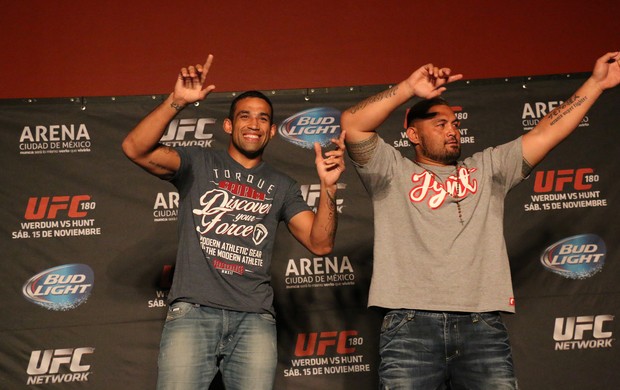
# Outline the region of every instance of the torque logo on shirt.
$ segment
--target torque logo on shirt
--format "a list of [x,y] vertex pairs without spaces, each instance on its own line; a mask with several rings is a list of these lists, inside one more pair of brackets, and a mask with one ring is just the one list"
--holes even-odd
[[323,147],[330,145],[333,138],[338,138],[340,134],[340,111],[336,109],[327,107],[320,107],[307,110],[298,113],[284,120],[278,128],[278,132],[282,135],[285,140],[303,148],[312,149],[314,142],[317,142]]
[[602,270],[604,264],[606,253],[606,246],[602,239],[596,235],[592,234],[584,234],[566,238],[548,247],[541,256],[541,262],[546,269],[561,276],[571,279],[584,279],[590,277]]
[[264,201],[266,198],[265,193],[256,190],[252,187],[248,185],[234,182],[230,181],[223,180],[218,183],[218,187],[223,189],[234,195],[250,199]]

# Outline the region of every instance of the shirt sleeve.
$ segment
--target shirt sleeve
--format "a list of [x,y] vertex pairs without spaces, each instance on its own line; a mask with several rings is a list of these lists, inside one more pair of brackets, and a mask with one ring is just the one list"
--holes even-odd
[[494,176],[500,179],[504,184],[506,193],[515,186],[525,179],[522,174],[523,167],[522,138],[521,137],[504,144],[491,148],[490,149],[491,157],[494,169]]
[[366,165],[353,164],[355,167],[367,191],[372,195],[380,192],[388,186],[393,179],[396,164],[403,158],[401,154],[396,149],[389,145],[379,136],[375,152]]
[[281,216],[281,220],[283,220],[288,224],[293,217],[299,213],[303,211],[312,211],[310,207],[307,203],[303,198],[300,187],[298,183],[291,179],[288,186],[284,200]]

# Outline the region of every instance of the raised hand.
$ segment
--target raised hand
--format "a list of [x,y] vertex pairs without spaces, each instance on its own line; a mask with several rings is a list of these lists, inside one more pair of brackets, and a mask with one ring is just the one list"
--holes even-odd
[[215,89],[215,85],[206,85],[206,78],[213,60],[213,56],[210,53],[204,65],[199,64],[194,66],[183,67],[180,71],[174,88],[173,99],[175,103],[182,106],[196,102],[204,99],[209,93]]
[[438,96],[446,90],[445,84],[462,79],[462,74],[451,75],[451,68],[441,68],[437,67],[432,64],[426,64],[418,69],[405,80],[407,85],[410,89],[411,94],[426,99],[434,98]]
[[323,157],[322,148],[318,143],[314,143],[315,157],[315,163],[317,167],[318,176],[323,184],[330,186],[336,184],[345,169],[344,154],[346,146],[344,142],[346,131],[342,130],[338,139],[333,139],[330,141],[337,146],[335,150],[327,151]]
[[609,52],[598,59],[595,64],[591,78],[596,81],[602,90],[615,87],[620,83],[620,52]]

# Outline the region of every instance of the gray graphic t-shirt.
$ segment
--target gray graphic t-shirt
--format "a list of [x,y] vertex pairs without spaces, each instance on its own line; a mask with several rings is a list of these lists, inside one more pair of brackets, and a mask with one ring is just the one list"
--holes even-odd
[[368,305],[385,308],[472,312],[499,311],[515,312],[509,263],[503,232],[504,199],[510,189],[521,181],[522,159],[521,138],[509,143],[481,151],[453,166],[438,167],[417,165],[381,139],[373,157],[365,166],[355,166],[372,199],[375,219],[374,262]]
[[263,162],[251,169],[246,169],[231,158],[226,151],[217,151],[196,147],[176,148],[181,157],[181,167],[171,181],[179,190],[179,240],[173,282],[168,298],[169,302],[179,300],[224,309],[273,314],[273,290],[270,283],[270,265],[277,226],[280,221],[288,222],[299,212],[310,209],[303,199],[298,185],[294,180]]

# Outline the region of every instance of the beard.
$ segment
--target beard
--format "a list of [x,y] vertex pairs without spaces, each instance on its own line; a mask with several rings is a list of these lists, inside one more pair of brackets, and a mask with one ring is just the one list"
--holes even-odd
[[419,143],[421,154],[427,158],[442,164],[449,165],[455,163],[460,158],[461,152],[461,148],[460,144],[455,148],[446,149],[444,144],[444,148],[433,147],[429,147],[425,142]]

